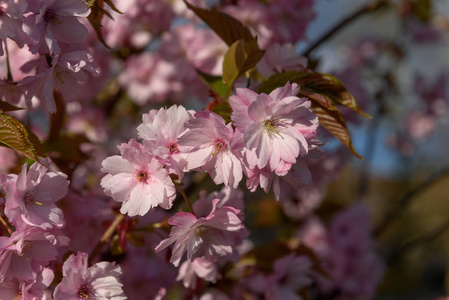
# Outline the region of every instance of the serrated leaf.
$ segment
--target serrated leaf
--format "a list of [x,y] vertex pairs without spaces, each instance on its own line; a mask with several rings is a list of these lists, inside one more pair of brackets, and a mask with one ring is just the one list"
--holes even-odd
[[361,157],[353,147],[351,139],[345,122],[340,111],[327,109],[322,106],[316,102],[312,102],[312,106],[311,109],[314,113],[319,119],[319,123],[325,128],[333,135],[337,138],[357,157],[362,160],[365,158]]
[[106,4],[114,11],[118,13],[122,14],[113,3],[111,0],[91,0],[87,2],[88,6],[91,10],[90,15],[89,13],[88,19],[95,31],[99,40],[100,40],[105,47],[110,48],[106,43],[102,35],[101,29],[102,25],[101,26],[101,21],[104,15],[105,15],[112,19],[112,17],[109,12],[104,9],[104,4]]
[[231,88],[236,79],[242,75],[247,71],[255,67],[264,55],[265,51],[259,49],[256,38],[248,41],[243,40],[239,40],[232,44],[226,53],[224,57],[223,64],[223,82]]
[[21,153],[35,161],[39,161],[39,156],[44,156],[43,148],[39,140],[35,134],[24,125],[12,116],[0,113],[0,143],[1,143]]
[[25,108],[18,107],[7,102],[0,100],[0,113],[9,112],[11,111],[24,110]]
[[209,10],[196,7],[184,0],[184,2],[187,6],[190,9],[212,29],[224,42],[230,46],[239,39],[248,40],[254,39],[249,29],[236,19],[222,12],[213,10]]
[[215,76],[201,72],[200,70],[196,69],[197,72],[202,81],[214,92],[218,95],[222,97],[224,97],[229,89],[227,85],[223,83],[223,80],[221,76]]
[[333,75],[321,73],[315,73],[292,71],[274,74],[261,84],[259,88],[260,93],[269,93],[276,88],[284,86],[287,82],[299,84],[301,87],[300,94],[305,96],[318,102],[324,107],[331,109],[336,105],[344,106],[356,112],[365,117],[370,118],[370,116],[360,110],[354,98],[347,90],[343,84],[335,77]]

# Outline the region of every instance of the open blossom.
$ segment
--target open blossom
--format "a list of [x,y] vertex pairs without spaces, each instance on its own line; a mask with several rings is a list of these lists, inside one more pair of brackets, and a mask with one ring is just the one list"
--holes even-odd
[[25,35],[22,28],[23,18],[23,14],[27,6],[27,1],[11,0],[4,0],[0,2],[0,56],[3,56],[4,52],[3,47],[3,43],[6,43],[7,38],[14,40],[20,48],[23,48]]
[[267,49],[266,52],[262,59],[258,65],[258,70],[263,76],[268,77],[274,74],[289,71],[304,71],[307,67],[307,58],[303,56],[298,56],[296,53],[296,46],[292,44],[276,44],[278,43],[270,45]]
[[234,131],[230,122],[227,126],[221,116],[209,111],[195,113],[195,119],[189,121],[185,126],[190,129],[179,139],[179,145],[188,150],[186,170],[198,170],[208,172],[216,184],[224,183],[227,186],[235,188],[237,187],[242,178],[242,166],[238,156],[241,149],[239,143],[234,143],[233,137]]
[[120,212],[131,216],[144,215],[152,208],[159,206],[165,209],[171,208],[173,200],[175,199],[176,191],[167,171],[157,158],[147,152],[143,145],[132,139],[128,144],[123,144],[118,147],[122,156],[112,156],[105,159],[102,163],[102,171],[109,173],[101,181],[101,185],[107,195],[112,197],[116,202],[123,202]]
[[304,299],[298,295],[297,291],[311,285],[312,281],[311,276],[312,262],[307,256],[297,256],[293,253],[275,261],[274,266],[274,273],[268,277],[267,283],[267,287],[265,295],[266,299],[281,300],[281,299],[298,300]]
[[225,256],[231,254],[235,251],[234,247],[241,242],[240,233],[244,226],[238,216],[240,211],[232,207],[226,206],[218,208],[219,199],[212,200],[213,208],[208,216],[197,218],[192,213],[182,212],[176,214],[168,220],[168,223],[174,226],[171,231],[169,237],[161,242],[155,249],[157,253],[175,242],[170,262],[178,266],[185,251],[187,251],[187,259],[191,261],[198,257],[210,257]]
[[188,288],[195,289],[196,287],[197,278],[201,278],[207,281],[215,283],[217,279],[221,279],[221,275],[218,272],[217,267],[215,263],[215,259],[203,257],[199,257],[191,261],[184,261],[180,266],[178,275],[176,279],[178,281],[182,280],[184,287]]
[[30,299],[31,300],[45,300],[50,299],[45,293],[46,289],[50,286],[54,278],[54,273],[50,268],[46,268],[42,270],[42,272],[38,273],[35,279],[27,281],[21,281],[14,278],[13,280],[6,282],[2,282],[0,285],[0,293],[1,299],[8,300]]
[[249,151],[254,151],[255,155],[247,155],[248,162],[251,167],[256,166],[261,169],[269,165],[269,170],[284,169],[283,164],[294,164],[299,155],[304,156],[309,152],[309,140],[315,137],[318,124],[318,119],[310,109],[311,102],[307,99],[297,97],[300,87],[296,84],[287,84],[283,87],[277,88],[268,95],[264,94],[258,94],[249,89],[237,89],[237,95],[230,97],[230,104],[233,109],[232,120],[237,129],[242,132],[245,144]]
[[182,106],[178,106],[174,105],[167,109],[163,108],[157,110],[153,110],[143,116],[143,123],[138,126],[137,128],[139,135],[143,140],[143,143],[147,150],[149,152],[162,159],[169,172],[177,175],[181,180],[184,173],[184,168],[186,164],[186,153],[180,151],[178,147],[178,140],[188,129],[183,125],[193,118],[193,111],[187,110]]
[[14,277],[22,281],[35,280],[36,274],[42,271],[43,267],[47,266],[49,262],[56,259],[58,253],[56,249],[57,242],[58,237],[37,227],[27,227],[25,228],[20,228],[9,237],[3,236],[0,237],[0,283],[4,281],[11,281]]
[[27,164],[22,165],[22,172],[16,176],[14,180],[9,180],[6,187],[6,198],[5,213],[11,222],[17,226],[20,223],[24,223],[30,226],[36,226],[46,230],[55,227],[62,227],[64,224],[63,213],[54,203],[62,198],[67,194],[69,182],[66,175],[60,172],[48,172],[47,165],[51,162],[47,158],[39,163],[35,162],[27,172]]
[[63,278],[61,282],[55,289],[53,296],[55,300],[70,300],[85,299],[108,300],[122,300],[127,299],[122,290],[122,285],[117,278],[122,274],[121,268],[114,263],[106,262],[99,262],[88,268],[88,256],[86,253],[78,252],[77,255],[72,254],[63,264]]
[[86,50],[73,48],[64,48],[62,53],[53,57],[47,56],[42,56],[38,59],[29,62],[22,66],[23,71],[29,70],[36,67],[37,73],[33,76],[28,76],[19,82],[18,86],[24,88],[26,92],[25,98],[27,102],[27,106],[31,108],[31,100],[35,97],[46,103],[47,110],[53,114],[56,110],[56,106],[53,93],[54,87],[61,93],[66,101],[75,101],[79,93],[79,83],[84,82],[88,79],[86,72],[93,73],[97,72],[96,67],[90,54]]
[[46,1],[29,1],[29,9],[32,13],[28,15],[24,22],[24,30],[30,38],[30,51],[33,53],[48,53],[58,55],[61,49],[57,42],[69,44],[80,43],[84,42],[88,34],[88,30],[76,17],[87,17],[89,13],[86,2],[79,0],[48,0]]

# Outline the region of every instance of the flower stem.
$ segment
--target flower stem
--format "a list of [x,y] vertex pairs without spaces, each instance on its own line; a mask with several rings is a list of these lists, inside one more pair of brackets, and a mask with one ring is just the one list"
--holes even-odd
[[195,214],[191,204],[187,196],[178,183],[174,182],[175,185],[177,190],[179,191],[187,205],[189,210],[192,214],[196,216],[196,214]]
[[108,228],[103,235],[100,240],[97,244],[92,252],[89,256],[89,265],[91,265],[97,255],[98,255],[103,251],[103,247],[110,242],[114,234],[116,229],[120,223],[124,220],[126,216],[122,214],[118,214],[115,218],[115,219]]
[[4,218],[0,215],[0,221],[6,229],[9,235],[11,236],[13,232],[12,230]]

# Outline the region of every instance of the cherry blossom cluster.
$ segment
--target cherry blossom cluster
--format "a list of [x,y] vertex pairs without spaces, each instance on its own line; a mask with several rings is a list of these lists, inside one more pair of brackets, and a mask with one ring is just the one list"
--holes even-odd
[[[54,272],[49,263],[56,261],[61,249],[69,245],[70,240],[63,234],[62,229],[65,225],[64,217],[61,209],[57,207],[55,203],[63,198],[68,190],[69,182],[65,173],[49,171],[51,161],[47,158],[33,164],[27,170],[27,164],[22,165],[22,171],[18,175],[12,174],[3,174],[0,181],[5,194],[3,198],[4,212],[9,222],[16,229],[8,236],[0,236],[0,294],[3,299],[16,299],[21,296],[25,299],[47,299],[46,291],[55,278]],[[87,254],[79,252],[76,256],[72,255],[63,263],[63,279],[54,289],[53,299],[69,299],[73,297],[107,299],[125,299],[118,278],[121,274],[120,267],[108,262],[101,262],[89,267],[87,263]]]
[[57,110],[53,94],[54,89],[58,90],[66,100],[73,101],[77,99],[80,84],[87,81],[89,74],[94,74],[98,72],[87,42],[88,30],[86,26],[89,12],[86,2],[79,0],[66,0],[30,1],[6,0],[0,2],[0,56],[4,55],[7,48],[12,52],[16,52],[26,44],[29,51],[21,51],[21,65],[14,64],[13,70],[9,70],[8,79],[0,81],[0,96],[11,103],[33,107],[32,103],[36,98],[49,112],[53,113]]

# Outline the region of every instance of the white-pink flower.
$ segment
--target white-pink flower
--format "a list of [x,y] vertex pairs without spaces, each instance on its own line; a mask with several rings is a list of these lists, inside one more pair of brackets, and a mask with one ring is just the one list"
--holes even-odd
[[240,211],[232,207],[226,206],[217,208],[220,199],[213,199],[213,208],[209,215],[205,217],[197,218],[193,214],[185,212],[180,212],[176,214],[167,221],[173,226],[168,238],[160,242],[154,251],[159,252],[175,242],[170,262],[178,266],[185,251],[187,251],[187,259],[191,261],[198,257],[212,257],[225,256],[231,254],[235,251],[234,247],[241,242],[240,233],[244,226],[238,216]]
[[179,145],[188,152],[186,170],[196,170],[208,172],[216,184],[224,183],[225,185],[233,188],[237,187],[242,178],[242,166],[239,157],[242,148],[243,147],[233,141],[234,131],[231,123],[226,125],[224,120],[221,116],[209,111],[195,113],[195,119],[188,121],[186,125],[189,129],[179,140]]
[[87,5],[83,0],[48,0],[46,1],[29,1],[29,9],[32,13],[28,15],[24,22],[24,31],[29,36],[30,40],[29,46],[32,53],[40,52],[41,53],[59,54],[61,50],[59,43],[64,43],[68,44],[81,43],[85,41],[88,33],[87,29],[76,17],[87,17],[89,13]]
[[173,183],[169,176],[168,172],[159,161],[159,160],[145,150],[144,146],[133,139],[127,144],[123,144],[118,147],[122,156],[112,156],[105,159],[102,163],[102,171],[108,173],[101,181],[101,185],[107,195],[112,197],[116,202],[123,202],[120,212],[124,214],[127,213],[129,216],[144,215],[152,208],[159,206],[165,209],[171,208],[173,200],[175,199],[176,191]]
[[72,254],[63,264],[63,278],[60,284],[57,285],[54,292],[54,300],[90,299],[103,300],[122,300],[127,299],[122,289],[122,285],[118,279],[122,273],[120,267],[114,263],[106,262],[99,262],[88,268],[88,256],[86,253],[78,252],[77,255]]
[[50,159],[44,159],[39,163],[35,162],[27,172],[27,164],[22,165],[22,171],[19,175],[15,176],[15,180],[9,180],[6,189],[6,196],[5,213],[10,221],[17,226],[20,223],[24,223],[30,226],[36,226],[46,230],[55,227],[62,227],[64,224],[63,213],[54,203],[62,198],[67,194],[69,182],[66,175],[60,172],[47,172]]
[[186,110],[183,106],[178,106],[174,105],[167,109],[163,108],[157,110],[153,110],[143,116],[143,123],[137,127],[139,136],[143,139],[143,143],[147,150],[149,152],[160,158],[171,173],[177,174],[181,181],[186,163],[186,153],[181,152],[178,147],[178,140],[188,129],[183,125],[193,118],[194,111],[190,110]]
[[202,257],[198,257],[191,261],[184,261],[181,265],[179,269],[178,275],[176,279],[178,281],[182,280],[184,287],[194,289],[196,288],[197,278],[201,278],[207,281],[214,283],[216,282],[216,280],[221,278],[221,276],[218,272],[215,259],[211,258]]
[[264,94],[258,94],[249,89],[237,89],[237,95],[230,97],[230,104],[233,109],[231,119],[238,130],[242,132],[245,144],[249,151],[254,151],[255,155],[246,156],[250,167],[255,166],[261,169],[268,165],[271,171],[276,170],[281,163],[294,164],[299,155],[304,156],[309,152],[309,140],[315,137],[319,119],[310,110],[311,101],[306,98],[297,98],[300,87],[296,84],[287,84],[283,87],[277,88],[268,95]]

